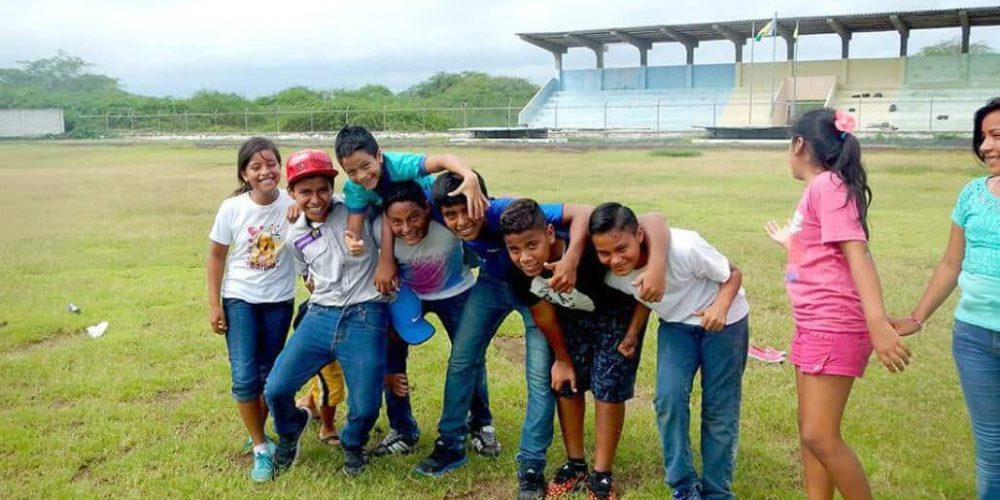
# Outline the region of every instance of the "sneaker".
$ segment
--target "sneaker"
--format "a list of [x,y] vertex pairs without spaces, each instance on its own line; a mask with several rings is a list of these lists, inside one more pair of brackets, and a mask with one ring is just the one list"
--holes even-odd
[[362,449],[350,450],[344,447],[344,461],[343,472],[350,477],[355,477],[364,472],[368,464],[368,456]]
[[253,466],[250,472],[251,479],[256,482],[264,482],[273,479],[274,475],[274,469],[273,454],[270,452],[254,452]]
[[672,496],[673,500],[701,500],[700,494],[698,488],[678,488],[673,491]]
[[546,491],[546,487],[543,473],[532,468],[528,468],[520,471],[518,475],[519,485],[518,500],[541,500],[545,498]]
[[[300,443],[306,427],[305,423],[295,435],[287,436],[279,436],[279,440],[274,453],[274,469],[275,475],[282,473],[292,466],[297,460],[300,448]],[[304,416],[306,425],[311,419],[311,412],[305,408],[298,409]]]
[[463,465],[467,462],[467,458],[464,448],[453,449],[446,446],[443,440],[438,439],[432,452],[427,458],[415,467],[414,472],[421,475],[432,477],[440,477],[449,472]]
[[409,438],[396,431],[395,429],[390,429],[390,431],[379,443],[372,451],[372,455],[378,457],[392,455],[406,455],[414,453],[416,449],[418,438]]
[[477,454],[485,457],[494,458],[500,455],[501,450],[501,446],[497,439],[495,429],[492,425],[487,425],[471,433],[471,440],[473,448]]
[[588,500],[616,500],[616,493],[613,485],[611,472],[595,472],[590,475],[588,483]]
[[748,348],[748,356],[754,359],[767,363],[774,363],[779,364],[785,362],[786,353],[783,351],[779,351],[770,347],[766,347],[762,348],[756,345],[751,344]]
[[545,490],[545,494],[547,498],[555,498],[581,489],[586,483],[588,476],[587,467],[585,463],[581,463],[567,462],[557,471],[554,477],[548,484]]

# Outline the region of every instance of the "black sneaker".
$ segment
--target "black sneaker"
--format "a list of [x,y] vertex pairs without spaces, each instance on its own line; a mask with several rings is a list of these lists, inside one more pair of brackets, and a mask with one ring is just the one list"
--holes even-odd
[[279,435],[279,439],[274,452],[274,471],[275,475],[282,473],[292,466],[297,461],[300,448],[300,444],[306,425],[311,419],[311,412],[305,408],[299,408],[300,419],[304,422],[302,426],[297,433],[290,435]]
[[487,425],[476,430],[471,433],[471,440],[473,448],[479,455],[490,458],[494,458],[500,455],[501,451],[501,446],[497,439],[495,429],[492,425]]
[[434,449],[428,457],[414,468],[414,472],[421,475],[432,477],[440,477],[449,472],[463,465],[467,462],[467,457],[465,453],[464,447],[455,449],[447,447],[442,439],[436,440]]
[[545,498],[545,482],[543,473],[532,468],[520,470],[518,475],[519,483],[518,500],[541,500]]
[[613,486],[612,475],[610,472],[598,472],[594,471],[590,476],[588,483],[588,500],[616,500],[616,492]]
[[352,450],[345,448],[343,448],[345,463],[344,461],[343,472],[347,475],[353,477],[357,476],[362,473],[366,469],[368,462],[368,455],[361,449]]
[[392,455],[396,454],[401,455],[406,455],[414,453],[417,449],[417,443],[419,438],[409,438],[396,431],[395,429],[391,429],[389,433],[379,443],[372,451],[372,455],[378,457]]
[[586,463],[567,462],[558,470],[553,478],[546,487],[546,498],[556,498],[569,493],[577,491],[586,485],[586,481],[588,477],[588,471]]

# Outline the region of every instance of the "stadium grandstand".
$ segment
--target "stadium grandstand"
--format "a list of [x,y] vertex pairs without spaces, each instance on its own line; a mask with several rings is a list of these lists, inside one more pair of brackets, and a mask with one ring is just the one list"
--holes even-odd
[[[971,28],[1000,27],[1000,7],[977,8],[765,19],[518,34],[521,39],[554,55],[555,72],[519,115],[520,126],[562,129],[629,129],[659,131],[681,131],[699,127],[783,127],[799,112],[824,105],[852,111],[858,120],[860,130],[969,132],[969,115],[1000,89],[1000,54],[969,54]],[[908,56],[908,41],[911,30],[953,28],[961,29],[961,54],[944,56]],[[900,56],[891,58],[852,59],[850,53],[852,33],[897,32]],[[841,59],[797,61],[796,47],[799,37],[838,34],[841,42]],[[731,41],[736,51],[734,64],[696,64],[694,50],[702,41]],[[686,49],[686,65],[647,66],[648,54],[655,44],[678,43]],[[604,68],[604,55],[609,44],[628,44],[639,50],[637,67]],[[771,51],[758,48],[756,61],[744,62],[746,41],[770,36],[781,37],[785,42],[784,60],[771,60]],[[595,69],[562,69],[563,56],[571,48],[591,49],[596,57]]]

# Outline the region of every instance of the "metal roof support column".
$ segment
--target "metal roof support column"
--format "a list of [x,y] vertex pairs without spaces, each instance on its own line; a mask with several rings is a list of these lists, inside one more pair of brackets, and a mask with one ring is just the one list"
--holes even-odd
[[841,37],[842,51],[841,59],[849,59],[849,44],[852,35],[849,29],[844,26],[841,22],[833,18],[827,18],[826,20],[828,25]]
[[718,33],[733,43],[735,50],[735,63],[742,63],[743,47],[746,41],[746,37],[740,36],[730,29],[720,25],[716,24],[712,26]]
[[909,25],[898,15],[893,14],[889,16],[892,23],[899,34],[900,42],[899,57],[907,57],[908,49],[908,40],[910,32]]
[[962,10],[958,14],[962,32],[961,43],[961,54],[969,54],[970,38],[971,31],[969,19],[967,11]]

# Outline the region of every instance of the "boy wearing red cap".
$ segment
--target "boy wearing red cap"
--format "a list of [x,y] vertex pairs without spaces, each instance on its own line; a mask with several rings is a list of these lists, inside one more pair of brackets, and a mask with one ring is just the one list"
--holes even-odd
[[274,456],[274,472],[281,473],[292,465],[298,455],[300,439],[311,416],[308,409],[295,407],[294,393],[325,365],[335,360],[341,364],[348,389],[349,414],[341,435],[345,473],[352,476],[360,474],[367,466],[367,456],[362,449],[378,416],[382,392],[382,380],[385,370],[387,330],[389,315],[384,299],[373,284],[377,258],[374,251],[352,257],[346,246],[353,241],[366,245],[375,245],[368,223],[359,234],[347,230],[348,209],[340,197],[333,194],[333,181],[337,173],[328,154],[319,150],[303,150],[292,155],[285,166],[289,192],[303,213],[289,229],[287,240],[293,244],[288,249],[300,270],[306,270],[314,286],[305,317],[277,359],[265,386],[264,395],[274,418],[274,427],[279,439]]

